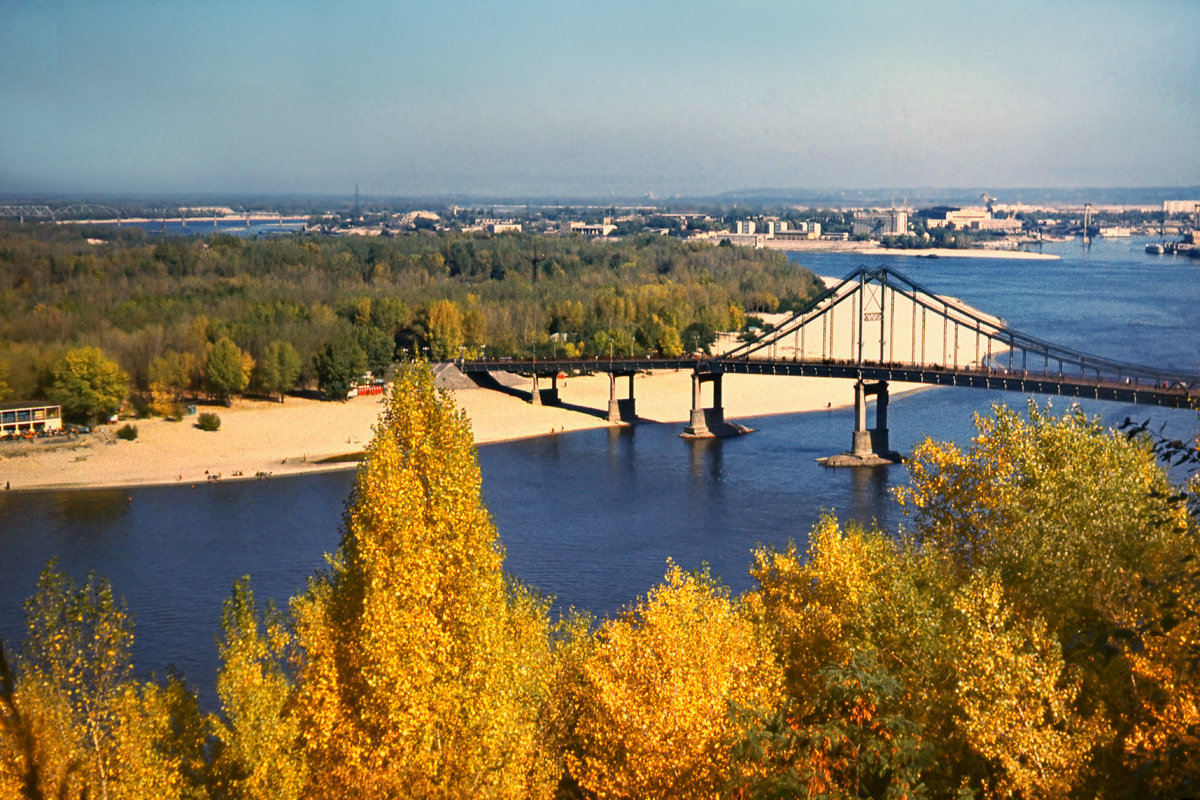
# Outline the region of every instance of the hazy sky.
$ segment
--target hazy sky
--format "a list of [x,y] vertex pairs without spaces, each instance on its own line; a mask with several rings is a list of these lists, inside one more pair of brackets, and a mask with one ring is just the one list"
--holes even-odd
[[351,193],[357,183],[365,196],[460,192],[477,194],[676,195],[761,187],[803,188],[1200,185],[1200,6],[1198,0],[1052,0],[885,2],[783,2],[484,0],[228,0],[0,0],[0,192],[143,193]]

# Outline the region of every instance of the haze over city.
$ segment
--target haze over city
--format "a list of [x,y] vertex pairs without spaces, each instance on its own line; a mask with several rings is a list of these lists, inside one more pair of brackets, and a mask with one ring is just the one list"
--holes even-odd
[[510,3],[314,2],[97,3],[3,0],[0,30],[0,193],[348,193],[392,196],[459,193],[517,196],[704,195],[760,187],[844,187],[1193,186],[1200,183],[1200,46],[1200,5],[1192,1],[1004,3],[623,2],[572,4],[531,0]]

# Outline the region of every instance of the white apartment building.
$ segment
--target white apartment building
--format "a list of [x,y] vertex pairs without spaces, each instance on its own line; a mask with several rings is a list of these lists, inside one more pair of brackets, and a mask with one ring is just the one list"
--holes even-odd
[[884,211],[854,211],[853,231],[854,235],[865,235],[871,237],[906,234],[908,229],[908,214],[906,210],[891,209]]

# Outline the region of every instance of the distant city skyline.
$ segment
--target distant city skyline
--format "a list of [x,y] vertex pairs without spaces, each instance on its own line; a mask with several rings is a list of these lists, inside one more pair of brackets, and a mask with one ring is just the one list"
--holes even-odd
[[151,194],[349,194],[357,184],[364,196],[705,196],[758,188],[990,187],[1193,186],[1200,184],[1200,4],[1192,0],[1013,2],[857,3],[620,1],[599,5],[527,0],[516,2],[244,2],[167,3],[0,0],[0,193]]

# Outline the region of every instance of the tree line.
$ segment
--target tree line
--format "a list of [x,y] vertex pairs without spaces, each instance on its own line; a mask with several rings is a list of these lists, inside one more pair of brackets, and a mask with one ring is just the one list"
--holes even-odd
[[[979,421],[979,435],[966,448],[926,441],[913,454],[910,483],[899,492],[911,526],[898,535],[822,520],[801,547],[755,551],[752,590],[736,597],[709,574],[668,564],[663,581],[613,619],[593,620],[573,611],[554,617],[548,600],[503,574],[503,549],[484,505],[469,424],[424,364],[403,364],[347,502],[339,550],[285,611],[257,604],[248,577],[236,583],[224,609],[217,712],[203,711],[181,675],[148,681],[132,679],[128,617],[106,581],[91,575],[81,587],[49,567],[26,607],[28,635],[11,668],[0,669],[0,794],[6,797],[323,798],[357,797],[652,798],[705,797],[947,798],[1194,797],[1200,768],[1200,575],[1197,570],[1200,483],[1173,484],[1146,435],[1111,432],[1074,410],[1056,418],[1031,403],[1028,416],[1001,407]],[[1196,443],[1168,443],[1164,455],[1196,464]]]
[[163,412],[187,395],[209,394],[220,400],[245,392],[280,397],[293,388],[319,388],[338,398],[363,372],[381,373],[404,352],[445,360],[465,355],[674,355],[706,349],[719,331],[741,329],[749,313],[799,308],[820,289],[812,273],[775,252],[697,244],[651,235],[609,242],[563,237],[418,232],[392,237],[308,236],[250,241],[226,234],[195,237],[151,237],[140,230],[0,224],[0,388],[18,399],[49,398],[68,350],[93,346],[126,377],[130,391]]

